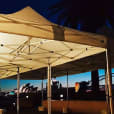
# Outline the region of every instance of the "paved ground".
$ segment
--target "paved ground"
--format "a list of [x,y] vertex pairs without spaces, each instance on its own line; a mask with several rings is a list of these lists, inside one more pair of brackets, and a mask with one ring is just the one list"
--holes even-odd
[[[27,109],[27,110],[21,110],[19,114],[48,114],[48,112],[38,112],[36,109],[30,109],[29,110]],[[16,111],[7,111],[5,114],[17,114],[17,112]],[[71,113],[70,111],[69,113],[64,113],[64,114],[91,114],[91,113],[78,113],[78,112],[77,113]],[[62,112],[52,112],[52,114],[63,114]],[[106,114],[106,113],[99,113],[99,114]],[[96,113],[93,112],[92,114],[96,114]],[[98,114],[98,113],[97,114]]]
[[[47,112],[31,112],[29,111],[29,112],[20,112],[20,114],[49,114]],[[91,113],[79,113],[77,112],[77,113],[65,113],[65,114],[91,114]],[[59,112],[52,112],[52,114],[64,114]],[[10,112],[5,114],[17,114],[16,112]],[[96,113],[92,113],[92,114],[96,114]],[[101,113],[101,114],[105,114],[105,113]],[[98,113],[97,113],[98,114]]]

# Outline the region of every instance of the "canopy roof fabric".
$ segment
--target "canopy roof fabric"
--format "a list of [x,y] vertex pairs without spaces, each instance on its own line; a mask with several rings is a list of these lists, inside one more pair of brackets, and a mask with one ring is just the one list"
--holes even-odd
[[[70,67],[71,65],[76,63],[76,61],[80,61],[79,59],[104,52],[107,45],[107,37],[99,35],[82,32],[64,27],[54,24],[50,22],[29,7],[26,8],[13,14],[6,15],[2,14],[0,16],[0,78],[11,78],[17,74],[17,66],[21,67],[20,68],[20,72],[24,75],[23,79],[42,79],[42,76],[45,76],[45,70],[42,69],[45,69],[50,63],[53,68],[53,74],[55,74],[55,76],[60,76],[64,75],[64,69],[65,70],[69,68],[71,72],[71,74],[79,73],[83,71],[87,71],[90,69],[84,68],[87,70],[72,70],[72,69],[75,65],[72,67]],[[34,76],[34,75],[29,76],[31,75],[25,73],[29,71],[30,74],[31,74],[32,71],[36,71],[37,68],[38,70],[38,74],[34,74],[39,76],[35,77]],[[63,71],[57,70],[59,65],[61,65],[61,70],[63,70]]]
[[75,43],[79,43],[84,44],[91,45],[99,47],[106,47],[107,41],[106,37],[104,36],[93,34],[82,32],[68,28],[57,25],[50,22],[36,12],[32,9],[29,7],[27,7],[22,10],[15,13],[6,15],[2,14],[0,16],[0,32],[9,33],[14,34],[27,36],[47,39],[52,40],[61,40]]
[[5,78],[8,76],[15,75],[17,71],[17,67],[15,66],[20,66],[20,72],[25,72],[27,71],[41,68],[46,67],[49,65],[47,64],[51,64],[51,66],[56,66],[62,64],[88,56],[92,55],[96,53],[100,53],[104,51],[106,49],[97,47],[85,45],[73,43],[70,43],[61,41],[49,40],[31,37],[31,38],[24,36],[22,36],[0,33],[0,40],[1,44],[0,51],[0,66],[1,78]]
[[[67,75],[67,71],[69,75],[73,74],[77,74],[79,73],[91,71],[91,70],[104,69],[106,68],[106,61],[105,52],[98,54],[87,57],[77,60],[72,61],[61,65],[58,65],[54,67],[52,67],[52,77],[57,77]],[[23,78],[24,80],[27,79],[35,80],[42,79],[46,79],[47,77],[47,67],[43,68],[42,68],[26,72],[27,73],[21,73],[20,75],[22,80]],[[16,74],[15,76],[7,77],[10,79],[16,79]],[[114,69],[114,59],[112,59],[112,66]],[[112,58],[114,58],[114,54],[112,54]]]

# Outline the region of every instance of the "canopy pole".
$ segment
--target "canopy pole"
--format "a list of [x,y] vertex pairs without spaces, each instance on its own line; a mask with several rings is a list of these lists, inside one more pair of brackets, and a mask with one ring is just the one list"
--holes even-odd
[[107,83],[108,79],[106,69],[105,70],[105,88],[106,98],[107,108],[108,114],[109,114],[110,110],[109,103],[109,96],[108,98],[109,95],[108,82]]
[[69,98],[68,87],[68,71],[67,73],[67,102]]
[[48,64],[48,88],[47,86],[48,90],[47,94],[48,102],[48,114],[51,114],[51,66],[52,65]]
[[109,97],[110,109],[110,113],[113,114],[114,114],[113,110],[113,106],[112,95],[112,79],[111,66],[111,55],[109,43],[108,41],[108,45],[106,50],[106,54],[107,68],[107,79],[109,91]]
[[19,67],[17,67],[17,114],[19,114],[19,95],[20,83],[20,78]]
[[43,78],[42,80],[41,86],[42,88],[42,103],[43,101]]

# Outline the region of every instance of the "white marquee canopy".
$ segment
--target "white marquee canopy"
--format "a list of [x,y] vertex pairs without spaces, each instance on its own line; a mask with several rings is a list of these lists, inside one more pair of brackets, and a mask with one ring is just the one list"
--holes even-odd
[[[51,74],[53,69],[50,68],[54,68],[55,72],[58,67],[63,68],[54,74],[58,74],[55,76],[61,76],[64,74],[63,72],[70,70],[70,74],[80,73],[86,71],[102,67],[106,66],[104,59],[101,59],[100,64],[102,60],[103,62],[101,66],[99,66],[99,59],[98,57],[104,58],[105,55],[102,53],[106,51],[107,59],[107,71],[109,90],[109,94],[110,106],[111,114],[113,114],[112,100],[111,85],[111,71],[110,62],[111,64],[110,55],[110,51],[113,57],[114,56],[113,52],[114,46],[113,47],[114,41],[110,38],[108,38],[104,36],[79,31],[57,25],[50,22],[30,8],[31,7],[27,7],[23,9],[22,10],[15,13],[6,15],[7,14],[0,14],[0,79],[9,78],[14,78],[18,73],[17,77],[18,81],[17,86],[17,114],[19,114],[19,87],[20,73],[22,74],[23,79],[42,79],[42,76],[46,75],[45,74],[40,72],[46,72],[45,68],[48,67],[48,114],[51,114]],[[84,69],[82,70],[76,70],[76,69],[72,70],[72,69],[77,66],[74,65],[78,65],[78,69]],[[90,56],[95,55],[91,58],[93,58],[89,64],[88,60],[92,57]],[[86,62],[86,66],[82,67]]]
[[13,75],[17,75],[17,69],[16,65],[20,67],[20,73],[26,72],[28,71],[46,67],[47,67],[50,63],[52,67],[76,60],[92,55],[100,53],[105,51],[105,49],[107,42],[107,38],[104,36],[82,32],[64,27],[54,24],[50,22],[30,8],[31,7],[27,7],[23,9],[22,10],[12,14],[0,14],[0,78],[8,78]]

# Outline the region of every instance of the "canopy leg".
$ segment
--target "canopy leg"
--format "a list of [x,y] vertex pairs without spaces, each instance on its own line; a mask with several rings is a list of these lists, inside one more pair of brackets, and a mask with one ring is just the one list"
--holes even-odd
[[110,109],[110,113],[113,114],[114,114],[113,110],[113,106],[112,95],[112,79],[111,66],[111,57],[110,48],[108,45],[108,48],[106,50],[106,54],[107,68],[107,80],[109,91],[109,99]]
[[48,64],[48,88],[47,86],[48,90],[47,94],[48,102],[48,114],[51,114],[51,66],[52,65]]
[[68,87],[68,71],[67,73],[67,102],[69,98]]
[[17,67],[17,114],[19,114],[19,95],[20,83],[20,78],[19,67]]
[[43,101],[43,78],[42,80],[41,86],[42,90],[42,103]]
[[106,69],[105,70],[105,90],[106,98],[107,108],[108,114],[109,114],[110,110],[109,103],[109,96],[108,98],[109,95],[108,82],[107,83],[108,79]]

